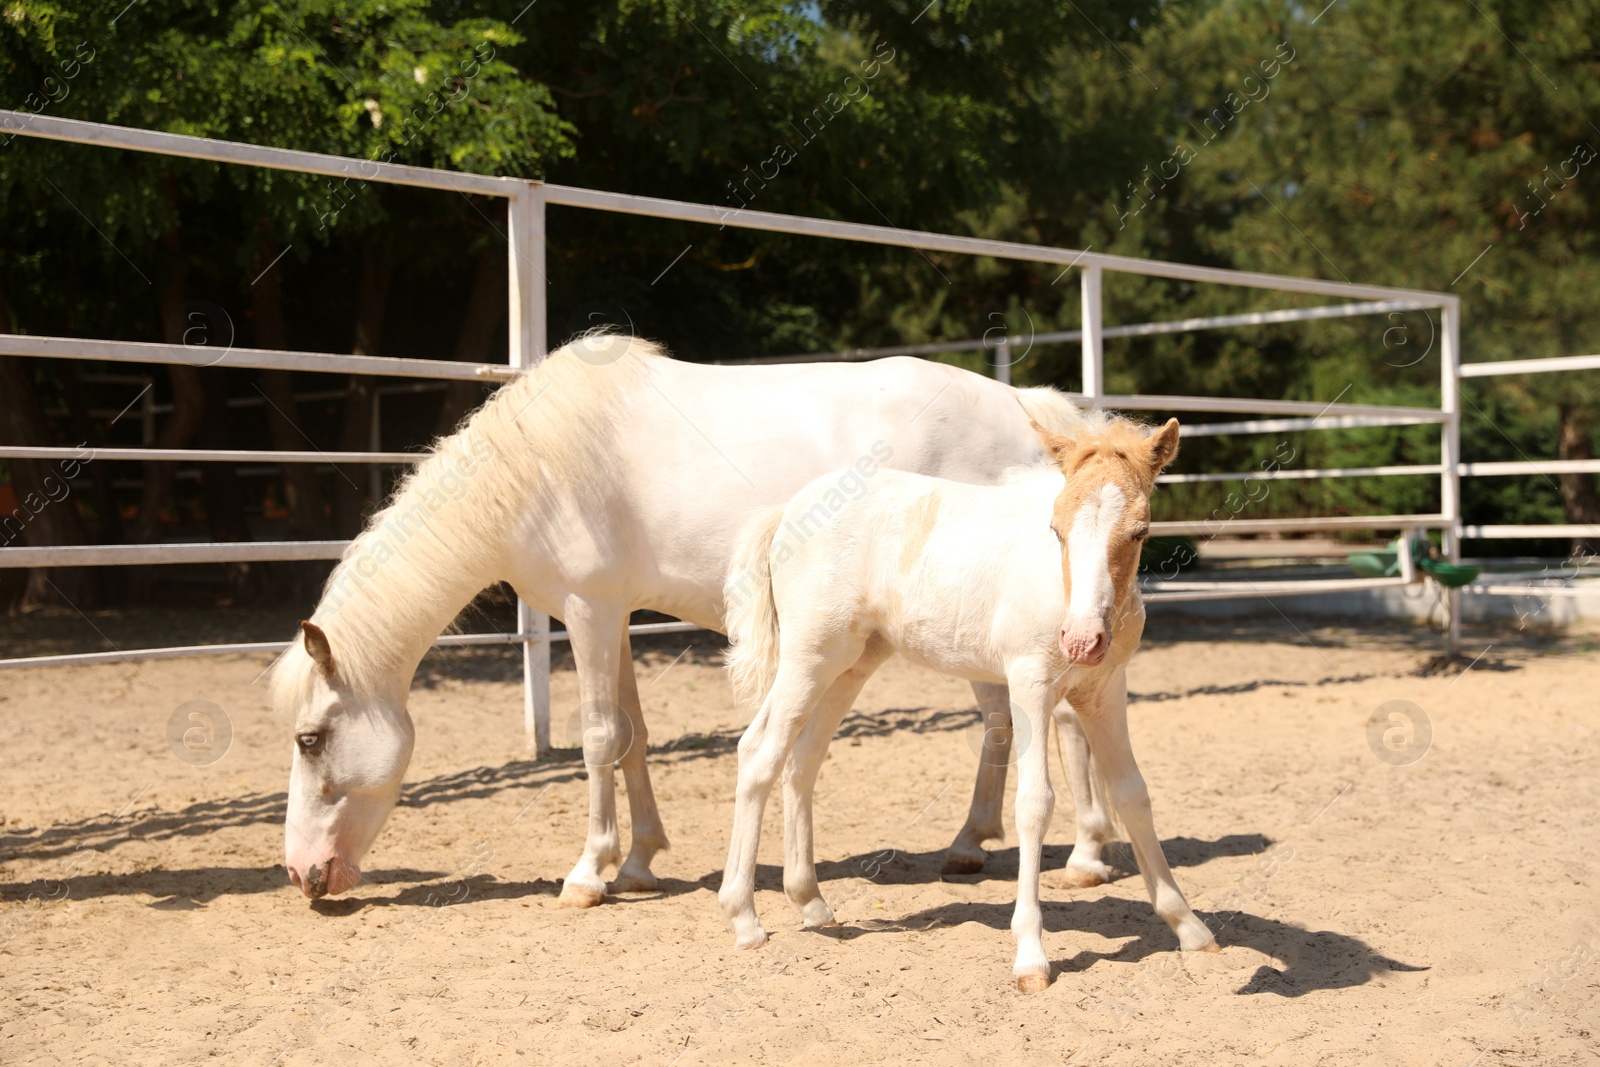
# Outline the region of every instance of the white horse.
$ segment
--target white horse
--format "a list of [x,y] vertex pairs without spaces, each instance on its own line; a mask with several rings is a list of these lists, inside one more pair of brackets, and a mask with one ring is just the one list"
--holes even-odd
[[[632,844],[611,888],[652,889],[651,860],[666,843],[645,764],[646,737],[627,631],[630,611],[646,607],[720,631],[723,625],[723,588],[737,533],[752,513],[781,504],[821,471],[852,465],[840,493],[854,496],[886,466],[985,484],[1042,455],[1028,420],[1070,431],[1083,417],[1066,398],[1048,389],[1016,389],[950,366],[904,358],[857,364],[718,367],[675,362],[646,342],[600,334],[571,343],[502,389],[413,472],[345,553],[301,637],[272,672],[273,702],[294,721],[295,740],[285,832],[289,878],[311,898],[345,891],[360,881],[359,865],[398,797],[415,734],[405,705],[414,670],[437,636],[481,589],[504,579],[530,604],[567,624],[588,723],[584,756],[590,787],[590,819],[584,853],[566,880],[559,900],[570,907],[599,904],[608,888],[602,873],[621,859],[612,768],[621,762],[632,818]],[[949,852],[950,870],[977,870],[984,862],[983,840],[1003,836],[1000,811],[1010,734],[990,729],[969,818]],[[1098,851],[1110,828],[1086,787],[1071,877],[1087,883],[1105,879]],[[987,720],[1009,722],[1004,687],[974,684]]]
[[806,487],[784,508],[752,520],[741,535],[728,584],[730,667],[739,693],[766,697],[740,742],[735,818],[720,901],[742,949],[761,945],[767,938],[754,909],[754,881],[763,809],[780,768],[787,760],[786,797],[799,802],[786,813],[785,891],[810,927],[835,923],[819,889],[811,850],[810,801],[817,771],[841,716],[872,672],[895,651],[936,670],[975,681],[1008,684],[1020,743],[1016,803],[1019,844],[1018,896],[1011,928],[1018,944],[1013,974],[1024,993],[1044,989],[1050,982],[1039,901],[1041,846],[1054,807],[1047,759],[1050,718],[1064,697],[1075,711],[1103,776],[1111,806],[1127,830],[1156,912],[1170,924],[1184,950],[1217,950],[1211,931],[1190,910],[1167,865],[1152,823],[1148,793],[1131,751],[1126,720],[1126,665],[1140,642],[1145,618],[1136,579],[1141,544],[1150,529],[1149,496],[1157,476],[1177,452],[1179,425],[1174,419],[1150,436],[1120,419],[1069,437],[1038,428],[1055,466],[1046,465],[1000,487],[959,484],[918,474],[884,471],[861,499],[819,515],[841,475],[826,475]]

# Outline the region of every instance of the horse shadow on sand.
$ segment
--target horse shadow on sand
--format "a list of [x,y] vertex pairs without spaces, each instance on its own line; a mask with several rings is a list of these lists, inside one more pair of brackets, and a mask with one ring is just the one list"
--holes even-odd
[[[1358,938],[1334,931],[1312,930],[1245,912],[1210,912],[1202,909],[1195,912],[1212,930],[1224,952],[1239,946],[1254,948],[1272,961],[1261,965],[1235,993],[1239,995],[1271,994],[1291,999],[1314,992],[1358,987],[1391,972],[1422,972],[1430,968],[1388,958]],[[1102,896],[1041,901],[1044,930],[1054,934],[1090,933],[1120,943],[1105,951],[1081,949],[1068,957],[1051,961],[1052,978],[1084,973],[1103,963],[1129,964],[1170,953],[1174,963],[1181,959],[1177,937],[1154,913],[1145,899]],[[952,902],[894,919],[864,919],[816,932],[843,941],[885,934],[934,931],[940,926],[976,922],[1008,935],[1013,908],[1010,903]]]
[[[1332,931],[1315,931],[1242,911],[1209,911],[1202,908],[1195,912],[1210,927],[1223,949],[1245,945],[1269,957],[1235,993],[1242,995],[1264,993],[1293,998],[1312,992],[1360,986],[1389,972],[1420,972],[1430,968],[1388,958],[1358,938]],[[1084,949],[1052,963],[1052,977],[1086,972],[1100,963],[1134,963],[1170,952],[1175,961],[1180,958],[1176,935],[1155,915],[1146,898],[1126,843],[1118,843],[1105,855],[1118,883],[1131,879],[1134,895],[1086,895],[1078,889],[1070,900],[1041,900],[1044,928],[1053,934],[1090,933],[1119,944],[1105,951]],[[949,882],[1012,881],[1017,877],[1018,855],[1016,847],[992,851],[982,872],[965,876],[940,875],[943,852],[899,853],[887,849],[817,865],[825,894],[843,903],[849,890],[841,884],[828,889],[827,882],[867,878],[879,885]],[[1008,934],[1014,906],[1009,902],[951,901],[894,919],[862,918],[814,933],[841,940],[922,931],[974,922]],[[1273,842],[1261,834],[1231,834],[1209,841],[1177,836],[1161,843],[1171,867],[1197,867],[1214,859],[1255,855],[1265,851]],[[1044,846],[1042,883],[1050,888],[1073,850],[1071,845]],[[782,891],[782,868],[768,865],[758,869],[757,887]]]

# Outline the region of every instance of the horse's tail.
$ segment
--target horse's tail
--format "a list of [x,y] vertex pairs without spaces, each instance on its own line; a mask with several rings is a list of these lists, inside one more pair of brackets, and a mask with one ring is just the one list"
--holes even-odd
[[1065,395],[1050,387],[1028,387],[1015,390],[1018,400],[1029,418],[1046,429],[1070,438],[1076,438],[1084,433],[1103,429],[1106,422],[1106,414],[1099,410],[1081,408]]
[[737,537],[729,575],[724,585],[726,629],[730,644],[727,660],[736,700],[751,705],[758,704],[770,689],[777,672],[779,645],[779,622],[771,584],[771,553],[773,540],[783,519],[783,509],[776,509],[757,515],[746,524]]

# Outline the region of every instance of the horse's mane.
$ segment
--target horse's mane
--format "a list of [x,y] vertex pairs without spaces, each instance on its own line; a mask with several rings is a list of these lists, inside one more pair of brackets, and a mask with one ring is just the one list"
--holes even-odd
[[[499,577],[508,533],[533,502],[554,497],[582,499],[597,489],[592,473],[601,468],[623,401],[663,350],[651,342],[596,332],[576,339],[501,388],[452,434],[434,443],[429,458],[414,467],[346,551],[329,577],[312,620],[328,635],[340,681],[362,692],[375,692],[401,668],[419,640],[428,644],[470,598]],[[270,683],[274,705],[292,708],[308,695],[314,678],[313,662],[298,640],[274,665]]]

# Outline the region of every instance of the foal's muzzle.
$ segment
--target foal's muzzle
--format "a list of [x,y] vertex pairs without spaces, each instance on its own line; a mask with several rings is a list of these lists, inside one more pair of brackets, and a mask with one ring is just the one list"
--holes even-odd
[[1063,629],[1060,635],[1059,645],[1063,654],[1070,664],[1081,666],[1094,666],[1102,662],[1110,648],[1111,636],[1102,622],[1096,620],[1088,623],[1076,623]]

